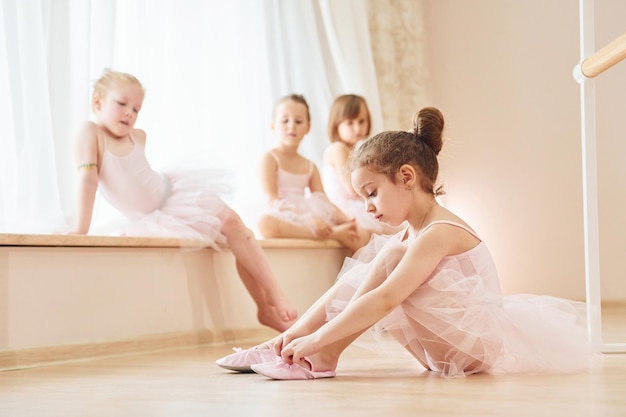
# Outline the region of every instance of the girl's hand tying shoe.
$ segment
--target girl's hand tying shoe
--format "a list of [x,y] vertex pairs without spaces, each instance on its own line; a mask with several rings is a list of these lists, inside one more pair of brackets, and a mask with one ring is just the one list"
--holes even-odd
[[309,357],[319,352],[321,349],[318,336],[316,332],[309,335],[293,339],[285,347],[284,345],[281,351],[281,356],[284,361],[289,364],[298,363],[303,360],[308,361],[307,357]]

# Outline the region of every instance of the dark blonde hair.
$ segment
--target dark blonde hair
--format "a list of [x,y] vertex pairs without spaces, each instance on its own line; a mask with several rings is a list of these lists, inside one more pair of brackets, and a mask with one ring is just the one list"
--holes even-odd
[[145,92],[145,89],[137,78],[130,74],[112,70],[108,68],[105,68],[100,78],[96,80],[93,87],[92,102],[92,107],[97,100],[105,97],[107,92],[115,85],[124,84],[133,84],[139,87]]
[[351,152],[348,164],[350,172],[361,167],[365,167],[374,172],[385,174],[395,184],[397,173],[402,165],[408,164],[414,167],[421,175],[420,185],[424,191],[436,196],[443,194],[442,186],[435,188],[439,168],[437,156],[441,150],[443,145],[442,133],[444,126],[444,115],[435,107],[426,107],[417,112],[413,119],[413,127],[411,131],[386,131],[369,138]]
[[362,105],[365,110],[368,124],[368,130],[365,135],[369,137],[371,126],[371,118],[368,106],[366,100],[360,96],[352,94],[346,94],[336,98],[333,103],[330,110],[328,126],[328,136],[331,143],[334,142],[341,141],[338,131],[338,125],[345,120],[353,119],[359,116]]
[[292,101],[296,103],[302,104],[306,107],[307,113],[307,118],[309,122],[311,122],[310,109],[308,104],[306,100],[303,95],[299,94],[291,94],[281,97],[275,104],[273,113],[272,117],[274,118],[277,107],[281,104],[287,101]]

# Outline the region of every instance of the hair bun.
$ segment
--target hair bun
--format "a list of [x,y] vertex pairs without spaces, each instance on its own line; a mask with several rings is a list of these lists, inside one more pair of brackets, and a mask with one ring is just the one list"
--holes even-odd
[[444,126],[444,117],[440,110],[434,107],[425,107],[414,115],[412,123],[413,127],[411,131],[416,137],[417,140],[423,142],[431,148],[436,155],[441,151],[443,145],[442,134]]

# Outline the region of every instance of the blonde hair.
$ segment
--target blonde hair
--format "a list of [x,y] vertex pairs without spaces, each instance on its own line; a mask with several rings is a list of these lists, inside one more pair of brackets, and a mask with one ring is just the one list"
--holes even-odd
[[145,89],[137,78],[131,74],[117,71],[107,68],[105,68],[100,78],[96,80],[93,87],[92,102],[92,109],[96,101],[106,96],[106,94],[114,85],[125,84],[132,84],[138,86],[145,92]]
[[369,137],[371,126],[371,118],[368,106],[366,100],[361,96],[350,94],[346,94],[336,98],[331,107],[328,125],[328,136],[331,143],[334,142],[341,141],[338,130],[339,124],[345,120],[354,119],[358,117],[362,107],[365,111],[368,124],[368,130],[365,135]]

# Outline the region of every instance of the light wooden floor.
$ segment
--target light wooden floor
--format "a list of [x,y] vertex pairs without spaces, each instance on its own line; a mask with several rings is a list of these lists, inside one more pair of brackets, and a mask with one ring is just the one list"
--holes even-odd
[[[379,416],[517,416],[626,417],[626,354],[605,354],[603,366],[591,372],[569,375],[522,375],[500,376],[477,375],[462,379],[443,379],[422,371],[413,359],[400,348],[393,357],[385,358],[357,347],[348,348],[340,364],[337,378],[312,381],[272,381],[255,374],[233,374],[216,366],[213,361],[230,352],[230,346],[207,347],[116,357],[14,371],[0,372],[0,417],[57,416],[61,417],[142,416],[259,416],[288,417]],[[621,341],[626,341],[626,309],[605,319],[613,335],[623,335]]]

